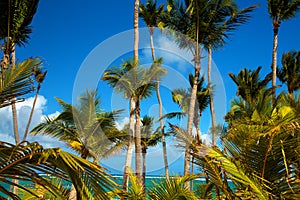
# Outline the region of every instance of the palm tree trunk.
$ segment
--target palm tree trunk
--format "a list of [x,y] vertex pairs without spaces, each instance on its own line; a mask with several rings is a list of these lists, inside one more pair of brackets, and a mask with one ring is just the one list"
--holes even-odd
[[127,191],[128,187],[129,177],[129,169],[131,168],[133,149],[133,145],[134,127],[134,113],[135,103],[133,97],[131,97],[130,100],[130,113],[129,132],[128,149],[127,149],[125,165],[123,177],[123,182],[122,187],[123,191]]
[[135,66],[137,66],[138,60],[138,51],[139,37],[138,22],[139,14],[138,9],[139,11],[139,0],[135,0],[134,13],[134,58]]
[[[198,83],[200,72],[200,60],[198,52],[197,53],[195,57],[195,76],[193,85],[191,93],[191,97],[189,107],[188,114],[187,133],[188,134],[191,136],[192,134],[192,130],[194,118],[194,114],[196,101],[196,98]],[[190,149],[189,144],[186,144],[185,156],[184,163],[184,175],[189,175],[190,173]],[[189,188],[190,188],[189,183],[188,183],[185,185]]]
[[272,59],[272,87],[273,91],[272,95],[273,105],[274,106],[276,99],[276,87],[277,69],[277,56],[278,40],[278,36],[279,24],[275,22],[273,22],[273,34],[274,32],[273,38],[273,42]]
[[147,147],[143,147],[142,150],[143,164],[143,172],[142,170],[143,184],[145,190],[146,188],[146,161]]
[[35,107],[39,92],[40,88],[40,84],[38,84],[37,90],[34,100],[33,104],[29,118],[28,122],[26,126],[25,132],[23,138],[22,142],[23,141],[26,141],[29,129],[32,119]]
[[[165,174],[167,181],[169,178],[169,172],[167,156],[167,151],[165,135],[164,130],[164,123],[161,119],[160,122],[160,128],[162,136],[162,142],[163,152],[163,156],[165,168]],[[156,88],[156,92],[159,105],[159,118],[162,118],[163,114],[163,110],[161,97],[160,92],[160,83],[161,82],[157,81]]]
[[216,132],[215,134],[216,128],[216,120],[214,106],[213,97],[212,86],[211,73],[212,55],[212,50],[209,46],[208,51],[208,68],[207,72],[208,76],[209,96],[210,96],[210,109],[212,124],[212,146],[216,146]]
[[[20,142],[20,139],[18,129],[18,120],[16,106],[15,104],[16,98],[13,98],[12,101],[12,109],[13,121],[13,125],[15,140],[17,146]],[[13,66],[12,70],[16,69],[15,68],[15,49],[13,44],[11,54],[13,59],[12,60],[12,66]]]
[[16,146],[17,145],[21,142],[20,141],[18,129],[18,123],[17,114],[15,100],[14,98],[12,101],[12,108],[13,124],[14,134]]
[[[165,174],[167,181],[169,178],[169,172],[167,156],[167,152],[166,141],[164,131],[164,122],[161,120],[160,121],[160,128],[162,136],[163,157],[164,161],[165,169]],[[157,98],[159,105],[159,116],[160,120],[162,118],[163,114],[163,105],[160,93],[160,82],[158,78],[157,79],[156,88],[156,92]],[[153,27],[149,27],[150,38],[150,42],[152,57],[152,58],[154,62],[156,58],[155,54],[155,51],[153,39],[154,28]]]
[[152,58],[154,62],[156,58],[155,56],[155,52],[153,38],[154,28],[153,27],[149,27],[150,39],[150,43]]
[[137,180],[142,187],[143,180],[142,179],[142,174],[141,151],[141,134],[140,121],[141,123],[140,114],[140,99],[138,98],[136,102],[136,106],[135,111],[136,119],[135,128],[136,126],[135,133],[135,146],[136,168],[136,172]]
[[[192,174],[194,175],[195,170],[193,169],[195,168],[194,161],[194,156],[192,156]],[[191,187],[193,191],[194,185],[194,181],[193,179],[191,186]]]
[[68,200],[76,200],[77,198],[77,193],[75,188],[73,184],[72,185],[70,191],[69,197]]

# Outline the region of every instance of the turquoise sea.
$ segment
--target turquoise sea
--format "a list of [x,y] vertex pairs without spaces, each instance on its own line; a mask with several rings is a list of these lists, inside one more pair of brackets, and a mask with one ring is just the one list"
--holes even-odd
[[[158,183],[162,181],[164,181],[165,177],[161,176],[147,176],[146,179],[146,188],[153,186],[153,182]],[[205,184],[205,179],[203,178],[199,178],[195,180],[192,183],[194,187],[194,190],[196,190],[196,185],[201,184]],[[122,185],[122,183],[123,177],[120,175],[114,175],[115,182],[120,185]],[[22,181],[20,181],[21,184],[26,187],[34,187],[34,184]],[[64,181],[62,184],[67,187],[71,187],[71,183],[67,181]],[[0,183],[1,186],[6,188],[9,189],[9,187],[8,185],[4,183]],[[0,192],[0,198],[3,197],[5,198],[7,196]]]

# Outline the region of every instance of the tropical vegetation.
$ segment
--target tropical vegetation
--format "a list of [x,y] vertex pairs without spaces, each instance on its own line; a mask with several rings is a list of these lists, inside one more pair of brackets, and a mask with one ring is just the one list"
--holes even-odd
[[[249,21],[255,9],[259,9],[257,4],[241,9],[234,0],[168,0],[161,4],[154,0],[141,1],[135,0],[132,16],[133,20],[133,44],[132,59],[123,55],[122,59],[108,66],[98,79],[109,86],[113,92],[121,94],[124,99],[128,101],[128,108],[108,110],[102,103],[108,99],[102,88],[88,88],[71,103],[55,97],[61,109],[55,116],[46,116],[32,128],[33,117],[41,89],[47,82],[47,72],[40,58],[28,58],[20,62],[16,58],[16,46],[23,46],[28,43],[32,29],[30,25],[38,8],[39,0],[2,0],[0,4],[0,40],[2,44],[2,55],[0,73],[0,109],[11,108],[13,126],[10,134],[14,136],[14,143],[0,140],[0,199],[67,199],[71,200],[88,199],[125,199],[132,200],[155,199],[159,200],[234,199],[300,199],[300,51],[291,50],[282,54],[281,64],[277,64],[278,44],[278,33],[281,23],[296,16],[300,8],[300,0],[269,0],[265,2],[273,25],[272,67],[263,76],[265,66],[260,66],[255,69],[245,67],[228,74],[236,86],[236,95],[232,100],[224,117],[225,123],[218,126],[216,120],[214,90],[218,83],[212,77],[212,52],[223,48],[232,33]],[[164,78],[169,69],[164,67],[165,61],[156,45],[155,34],[164,36],[192,55],[192,67],[187,69],[188,86],[165,91]],[[150,184],[147,180],[149,162],[146,158],[152,150],[158,149],[162,143],[161,165],[164,170],[163,176]],[[121,181],[110,174],[103,164],[102,159],[110,159],[117,154],[125,154]],[[169,141],[173,143],[177,151],[183,152],[183,172],[179,174],[171,174],[169,166]],[[34,98],[23,133],[19,131],[17,105],[34,93]],[[143,56],[139,56],[139,19],[143,20],[148,29],[150,51],[145,51]],[[61,142],[62,146],[53,148],[46,148],[37,141],[39,136],[46,136],[54,141]],[[166,96],[175,103],[180,111],[164,112]],[[146,106],[153,103],[154,92],[156,94],[157,110],[144,115]],[[207,115],[212,121],[207,133],[200,128]],[[122,116],[128,116],[129,122],[120,128],[119,123]],[[150,64],[146,65],[142,61],[143,57],[151,58]],[[207,55],[207,71],[203,70],[204,59]],[[210,135],[211,141],[205,141],[203,135]],[[276,85],[277,77],[283,85]]]

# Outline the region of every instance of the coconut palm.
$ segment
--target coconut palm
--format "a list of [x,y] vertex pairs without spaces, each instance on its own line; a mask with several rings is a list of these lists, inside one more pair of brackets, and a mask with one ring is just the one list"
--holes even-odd
[[137,178],[140,183],[143,183],[142,174],[142,167],[141,165],[139,170],[137,163],[141,164],[142,162],[140,155],[140,152],[142,152],[141,143],[142,145],[141,136],[141,132],[140,123],[137,123],[141,121],[140,112],[140,104],[143,98],[144,99],[150,97],[152,94],[152,92],[155,88],[155,84],[150,82],[144,82],[146,77],[147,77],[148,71],[149,70],[147,70],[142,73],[144,74],[138,75],[142,79],[141,81],[142,85],[138,88],[136,90],[134,95],[135,95],[136,102],[135,100],[136,106],[135,110],[136,122],[135,137],[136,157],[136,172]]
[[137,67],[138,65],[138,52],[139,36],[139,21],[138,23],[139,15],[139,6],[140,2],[139,0],[135,0],[134,9],[134,50],[133,48],[134,52],[134,66]]
[[252,71],[245,68],[238,73],[238,75],[232,74],[234,73],[229,73],[230,78],[233,80],[236,85],[237,85],[238,89],[236,94],[241,97],[246,101],[250,103],[252,103],[256,100],[258,95],[260,91],[266,89],[268,83],[271,81],[272,77],[272,73],[270,73],[262,80],[260,80],[260,71],[262,68],[260,65],[258,68]]
[[[102,80],[106,81],[118,92],[122,92],[125,98],[128,98],[134,100],[135,108],[130,109],[130,116],[133,120],[134,114],[136,117],[136,122],[140,121],[140,104],[142,99],[150,97],[155,86],[153,81],[155,77],[157,77],[160,72],[160,68],[157,68],[155,62],[151,67],[147,69],[140,66],[138,67],[134,67],[134,60],[124,61],[120,68],[118,67],[114,67],[105,71]],[[135,123],[135,137],[136,155],[136,159],[138,163],[136,167],[139,182],[142,181],[141,172],[141,146],[140,123]],[[132,149],[129,145],[127,153],[124,174],[124,179],[123,188],[127,187],[128,182],[128,175],[126,169],[130,167],[130,161],[132,153]],[[133,143],[130,143],[131,147]]]
[[236,4],[232,1],[225,1],[213,0],[209,6],[210,14],[205,20],[207,24],[206,29],[201,31],[205,31],[206,35],[205,41],[203,45],[207,49],[208,53],[207,79],[209,87],[210,97],[210,108],[212,123],[212,143],[215,147],[216,143],[216,135],[214,130],[216,129],[216,121],[214,107],[212,87],[211,73],[212,55],[212,51],[224,46],[226,41],[224,40],[229,38],[230,34],[234,32],[239,26],[247,22],[250,17],[249,13],[253,11],[256,6],[252,6],[239,10]]
[[117,118],[121,111],[104,112],[100,108],[100,101],[97,97],[95,91],[88,92],[79,98],[79,105],[75,106],[69,104],[58,98],[56,99],[62,108],[62,112],[59,115],[52,119],[47,117],[44,121],[32,129],[31,134],[38,135],[36,134],[48,135],[57,139],[65,143],[80,155],[83,159],[92,158],[97,163],[99,157],[106,157],[120,148],[121,142],[121,138],[126,136],[115,127],[115,119]]
[[[157,62],[157,67],[160,67],[161,65],[162,60],[160,59],[156,60],[153,38],[155,27],[157,27],[160,21],[160,19],[163,13],[163,9],[164,5],[160,5],[157,9],[156,6],[157,2],[156,1],[148,0],[145,7],[144,3],[140,5],[140,16],[143,20],[147,26],[149,31],[150,37],[150,41],[151,51],[153,62]],[[168,162],[167,157],[167,153],[165,137],[164,124],[162,120],[160,120],[160,128],[162,136],[163,157],[164,159],[165,169],[165,173],[167,179],[169,176]],[[163,105],[160,93],[160,81],[159,77],[157,77],[156,82],[156,93],[159,106],[159,117],[160,119],[163,115]]]
[[[180,48],[184,48],[189,49],[192,54],[194,58],[194,68],[195,72],[194,77],[194,83],[192,88],[191,95],[188,112],[187,133],[191,135],[192,133],[192,127],[193,123],[195,106],[197,89],[197,83],[199,78],[200,70],[200,57],[201,53],[200,49],[199,44],[201,44],[200,30],[200,21],[204,12],[205,8],[205,4],[204,0],[195,1],[196,4],[201,4],[202,8],[201,9],[198,7],[190,12],[186,12],[189,5],[190,1],[185,1],[182,3],[173,0],[169,0],[168,3],[167,10],[162,18],[162,21],[169,30],[178,31],[179,34],[175,34],[175,40]],[[185,153],[184,166],[184,175],[189,174],[190,170],[190,163],[189,146],[187,145]]]
[[300,81],[299,83],[300,77],[300,51],[296,52],[295,51],[291,51],[291,52],[284,53],[282,56],[282,68],[279,68],[277,75],[279,79],[282,83],[286,83],[287,85],[289,95],[291,95],[292,97],[293,92],[298,90],[300,87]]
[[153,117],[150,117],[146,115],[142,118],[141,122],[142,124],[141,131],[142,135],[141,144],[142,148],[143,164],[143,170],[142,174],[143,174],[144,187],[145,189],[146,177],[146,160],[147,150],[149,147],[153,147],[158,145],[159,141],[160,143],[162,139],[162,135],[160,132],[156,131],[153,130],[153,121],[154,121]]
[[[215,188],[218,193],[214,193],[221,199],[259,199],[284,198],[295,199],[299,198],[299,178],[298,174],[299,166],[299,154],[295,153],[299,148],[299,140],[300,132],[299,119],[291,107],[283,105],[282,103],[277,104],[276,108],[272,108],[272,96],[270,95],[272,91],[268,90],[266,94],[262,93],[262,97],[258,97],[256,109],[245,109],[246,116],[240,112],[233,120],[227,120],[228,125],[228,129],[221,138],[222,142],[222,151],[218,147],[210,148],[202,144],[192,143],[193,139],[183,130],[173,125],[170,127],[177,133],[176,137],[185,144],[190,144],[196,164],[205,169],[208,175],[209,182],[213,183]],[[228,181],[229,178],[234,186],[234,192],[229,186]],[[231,108],[236,110],[236,104]]]
[[21,141],[26,141],[27,136],[32,119],[35,107],[38,96],[41,86],[41,85],[43,82],[47,73],[47,71],[41,72],[43,71],[39,68],[35,68],[34,72],[34,76],[37,83],[38,84],[36,90],[36,94],[34,99],[32,108],[30,114],[28,122],[26,126],[26,128],[24,133],[23,140]]
[[34,1],[27,0],[23,1],[19,0],[5,0],[1,1],[0,8],[1,13],[0,24],[0,39],[4,41],[4,54],[2,60],[2,68],[7,69],[10,63],[15,64],[15,57],[14,53],[15,49],[15,45],[23,46],[28,43],[29,35],[32,31],[30,25],[37,10],[39,0],[32,0]]
[[[77,191],[77,199],[107,199],[108,193],[106,192],[112,189],[117,185],[109,178],[109,176],[100,166],[57,148],[44,149],[42,146],[37,143],[21,143],[17,146],[4,142],[0,142],[0,153],[1,157],[0,164],[0,181],[9,185],[14,185],[25,193],[33,194],[36,198],[40,198],[36,192],[28,187],[24,186],[24,182],[28,184],[35,184],[45,189],[58,198],[64,199],[68,198],[62,189],[51,183],[51,181],[46,177],[41,175],[41,173],[64,180],[71,181]],[[15,200],[21,199],[20,197],[14,194],[1,185],[0,189],[1,193]],[[12,179],[23,181],[23,184],[13,183]],[[1,199],[5,197],[2,195]]]
[[163,12],[163,8],[164,6],[162,3],[157,9],[157,2],[152,0],[147,0],[146,5],[142,4],[140,4],[140,11],[139,15],[143,20],[147,26],[149,31],[150,37],[150,42],[152,57],[153,61],[156,60],[155,52],[154,47],[153,36],[155,28],[156,27],[157,27],[160,21],[160,18]]
[[[4,41],[4,52],[3,57],[1,61],[1,70],[4,71],[11,67],[14,71],[16,64],[15,45],[21,46],[28,42],[29,34],[33,31],[30,27],[33,17],[37,10],[39,0],[24,0],[26,1],[18,0],[6,0],[1,2],[0,11],[2,15],[0,19],[0,39]],[[18,128],[18,124],[16,108],[15,104],[16,100],[14,97],[12,103],[13,124],[14,132],[16,143],[20,143]]]
[[124,170],[123,181],[123,190],[126,191],[128,186],[128,171],[131,166],[132,155],[133,149],[133,145],[134,139],[133,141],[134,131],[134,115],[135,103],[132,89],[130,83],[125,78],[125,77],[128,72],[129,75],[131,68],[132,70],[132,66],[131,64],[127,64],[126,60],[121,66],[120,68],[118,67],[113,67],[105,71],[103,76],[101,80],[107,81],[110,86],[115,89],[116,92],[121,93],[122,93],[125,98],[130,100],[129,101],[129,134],[128,145]]
[[277,67],[277,56],[278,40],[278,36],[279,28],[282,22],[285,21],[289,20],[294,17],[299,10],[300,8],[300,0],[268,0],[268,10],[271,18],[273,22],[272,24],[273,26],[273,40],[272,61],[272,76],[273,100],[275,103],[276,97],[276,87]]
[[[196,129],[197,135],[198,138],[201,139],[199,126],[200,124],[200,119],[204,110],[206,109],[209,103],[209,97],[208,88],[204,87],[204,77],[202,76],[198,82],[197,93],[197,100],[196,104],[193,124]],[[167,113],[164,117],[170,118],[174,118],[175,117],[180,118],[187,115],[188,108],[190,100],[191,92],[191,88],[188,90],[182,89],[178,88],[180,89],[174,89],[172,92],[172,98],[175,103],[177,103],[181,110],[181,112]],[[194,75],[190,74],[189,79],[191,87],[194,81],[193,80],[193,76]]]

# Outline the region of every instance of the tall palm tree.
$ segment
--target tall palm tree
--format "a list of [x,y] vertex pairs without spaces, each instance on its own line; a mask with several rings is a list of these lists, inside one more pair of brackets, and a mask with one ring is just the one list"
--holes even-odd
[[278,36],[279,28],[282,22],[285,21],[289,20],[294,17],[299,10],[300,8],[300,0],[268,0],[268,11],[273,22],[272,24],[273,26],[273,40],[272,61],[272,81],[273,95],[272,93],[274,105],[275,104],[276,96],[276,87],[277,67],[277,56],[278,40]]
[[97,163],[99,157],[106,157],[117,150],[121,141],[120,139],[126,136],[115,127],[115,118],[119,115],[121,111],[103,112],[99,106],[101,101],[97,97],[95,91],[87,92],[79,98],[80,104],[76,106],[69,104],[58,98],[57,99],[63,110],[59,115],[52,119],[46,117],[45,121],[34,127],[31,133],[35,135],[37,134],[48,135],[64,142],[80,155],[83,159],[92,158]]
[[[180,48],[184,48],[189,49],[194,58],[194,81],[193,86],[191,91],[191,95],[188,112],[187,134],[191,135],[194,118],[194,113],[196,100],[196,96],[199,76],[201,67],[200,66],[201,49],[199,45],[203,43],[203,38],[200,31],[203,27],[202,19],[206,14],[207,1],[203,0],[196,1],[192,1],[187,0],[182,3],[172,0],[168,0],[168,9],[162,20],[166,27],[172,30],[177,31],[182,34],[177,34],[175,40],[178,44]],[[184,175],[188,175],[190,172],[190,152],[189,145],[186,146],[184,165]],[[192,7],[192,10],[187,8]]]
[[215,146],[216,144],[216,135],[214,130],[216,129],[216,120],[214,108],[213,96],[211,75],[212,51],[224,46],[225,42],[225,39],[228,39],[231,33],[235,31],[239,26],[247,22],[250,17],[249,13],[253,11],[257,6],[251,6],[245,9],[239,10],[236,3],[232,0],[226,1],[212,0],[209,7],[210,13],[205,20],[205,22],[207,25],[205,30],[201,29],[207,34],[205,36],[206,38],[203,44],[206,49],[207,49],[208,53],[207,78],[208,83],[209,87],[210,97],[210,108],[212,123],[212,145]]
[[[209,97],[208,88],[204,86],[204,77],[202,76],[198,82],[197,93],[197,100],[196,104],[193,124],[196,130],[198,139],[200,140],[201,138],[199,124],[200,126],[200,119],[204,110],[206,109],[209,104]],[[177,103],[181,110],[181,112],[177,112],[169,113],[164,116],[165,117],[170,119],[175,117],[180,118],[187,115],[190,100],[192,84],[194,83],[193,76],[194,75],[190,74],[189,77],[191,88],[187,90],[183,89],[174,89],[172,92],[172,98],[175,103]]]
[[157,27],[160,21],[160,18],[163,12],[163,8],[164,6],[162,3],[157,9],[157,4],[156,0],[147,0],[146,5],[142,4],[140,4],[140,11],[139,15],[143,20],[147,26],[149,31],[150,37],[150,45],[152,57],[153,61],[156,60],[154,45],[153,38],[155,27]]
[[34,99],[32,108],[30,114],[28,122],[26,126],[26,128],[24,133],[23,140],[21,141],[26,141],[27,136],[29,131],[29,129],[32,119],[36,103],[41,86],[41,85],[43,82],[47,73],[47,71],[41,72],[43,71],[39,68],[35,68],[34,73],[35,79],[38,85],[37,85],[35,98]]
[[146,161],[147,149],[150,147],[158,146],[156,145],[161,141],[162,137],[162,135],[160,132],[156,131],[153,130],[153,124],[154,118],[146,115],[142,118],[141,123],[142,123],[141,132],[142,137],[141,142],[142,149],[143,165],[143,172],[142,170],[144,189],[146,185]]
[[139,0],[135,0],[134,9],[134,25],[133,23],[134,29],[134,50],[133,48],[134,52],[134,66],[137,67],[138,65],[138,53],[139,37],[139,21],[138,23],[139,15],[139,6],[140,2]]
[[[142,99],[150,97],[154,88],[155,88],[154,79],[160,73],[160,69],[156,68],[154,63],[150,68],[147,69],[140,66],[136,67],[134,65],[134,59],[129,61],[124,61],[120,68],[118,67],[114,67],[105,71],[102,80],[106,81],[118,92],[122,92],[125,98],[128,98],[134,100],[135,107],[130,113],[130,117],[136,117],[136,122],[140,121],[140,104]],[[136,155],[136,159],[138,163],[136,167],[138,180],[142,182],[141,155],[141,146],[140,123],[135,123],[135,137]],[[131,152],[130,145],[127,152],[124,174],[124,179],[126,178],[128,180],[128,174],[126,168],[130,168],[130,162],[127,160],[131,159],[129,149]],[[128,181],[123,182],[123,188],[125,191],[125,187],[127,187]]]
[[291,51],[291,52],[284,53],[282,56],[282,68],[279,68],[277,74],[277,75],[279,79],[282,83],[286,83],[287,85],[289,95],[292,96],[293,92],[298,90],[300,87],[300,81],[299,83],[300,77],[300,51],[296,52],[295,51]]
[[[33,17],[37,10],[39,0],[24,0],[26,1],[18,0],[6,0],[1,2],[0,11],[2,15],[0,19],[0,39],[4,41],[4,52],[3,57],[1,61],[1,70],[4,71],[11,67],[14,71],[16,64],[15,45],[21,46],[28,42],[29,34],[33,31],[30,27]],[[12,103],[13,125],[16,144],[20,143],[18,128],[18,124],[17,113],[15,104],[16,100],[14,97]]]
[[237,85],[238,89],[236,94],[241,97],[246,101],[250,103],[252,103],[256,100],[258,96],[260,91],[266,89],[267,85],[272,79],[272,73],[270,73],[262,80],[260,80],[260,71],[262,68],[260,65],[258,68],[252,71],[245,68],[238,73],[238,75],[232,74],[234,73],[229,73],[230,78],[233,80],[236,85]]
[[[147,80],[147,75],[153,73],[153,72],[146,70],[142,70],[142,74],[137,74],[141,79],[140,85],[136,90],[134,94],[135,98],[135,106],[136,104],[135,111],[136,121],[135,138],[136,158],[136,173],[138,181],[142,184],[144,180],[143,181],[142,172],[142,168],[141,163],[142,165],[142,160],[140,154],[142,152],[141,143],[141,125],[139,122],[141,121],[140,112],[141,112],[140,107],[141,100],[150,97],[152,94],[152,92],[155,88],[155,84],[148,81]],[[139,166],[140,164],[140,169],[138,168]]]
[[129,133],[128,146],[127,150],[124,170],[123,179],[123,190],[126,191],[128,187],[128,182],[129,178],[128,173],[131,166],[132,157],[133,149],[133,145],[134,139],[133,141],[134,133],[134,116],[135,104],[134,97],[130,81],[128,83],[128,78],[126,79],[127,75],[128,77],[133,66],[130,63],[134,62],[132,61],[125,62],[121,65],[120,69],[119,67],[114,67],[105,71],[103,76],[101,80],[107,81],[110,86],[120,93],[123,93],[123,96],[127,99],[129,99]]
[[[148,28],[150,36],[150,43],[151,51],[153,62],[157,62],[158,63],[156,60],[153,38],[155,27],[157,27],[160,21],[160,19],[163,13],[163,9],[164,5],[160,5],[157,9],[156,6],[157,2],[156,1],[148,0],[145,7],[144,3],[140,5],[140,16],[144,21]],[[160,128],[162,136],[162,140],[163,154],[165,169],[165,175],[168,180],[169,177],[169,173],[167,155],[166,139],[165,138],[164,124],[162,120],[160,120]],[[159,105],[159,117],[160,119],[163,115],[163,105],[160,93],[160,83],[159,76],[156,81],[156,92],[157,98]]]

